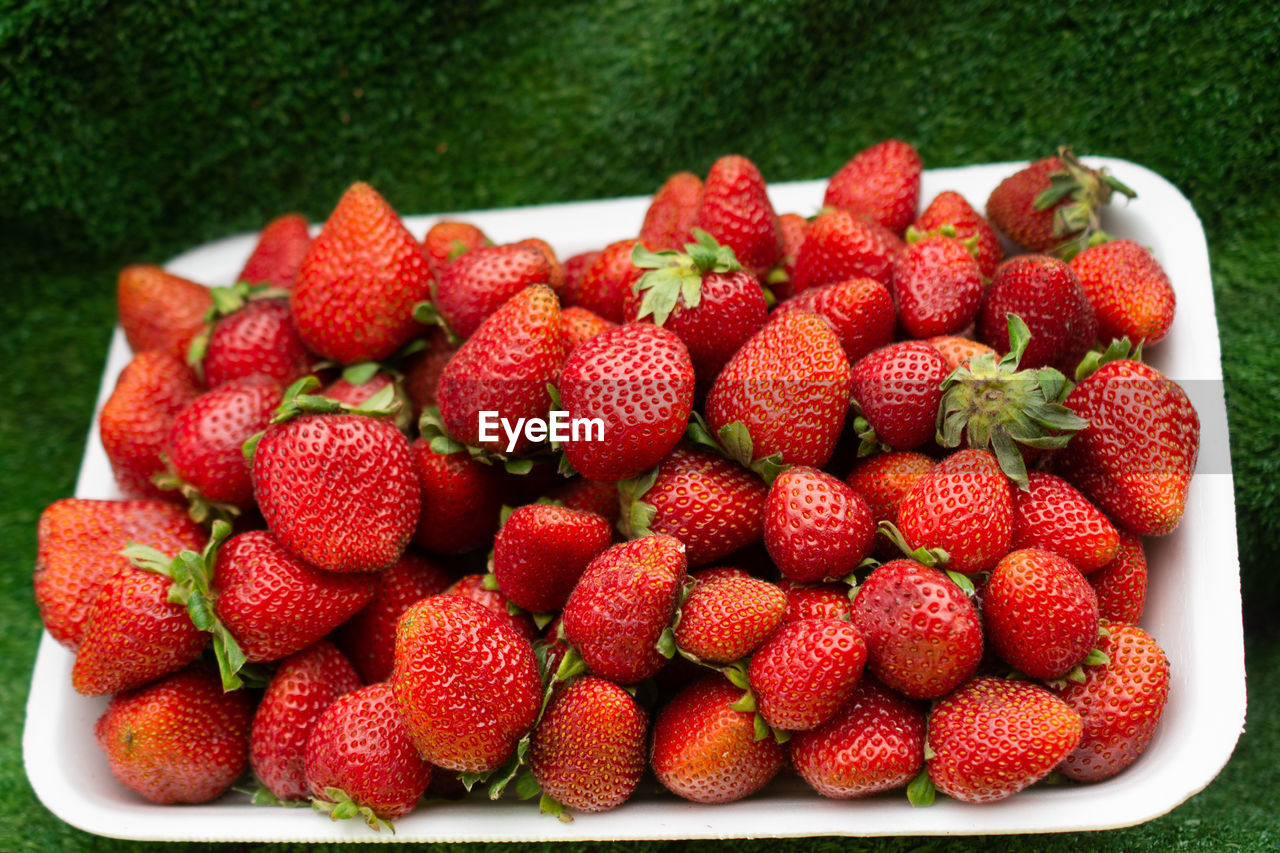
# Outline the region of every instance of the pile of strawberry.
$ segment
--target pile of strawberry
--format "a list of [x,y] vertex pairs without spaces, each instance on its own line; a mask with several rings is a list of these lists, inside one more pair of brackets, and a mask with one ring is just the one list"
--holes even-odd
[[[1101,231],[1102,207],[1125,185],[1064,151],[1008,177],[986,201],[987,220],[956,192],[942,192],[919,212],[921,160],[912,146],[892,139],[857,154],[831,180],[818,215],[776,214],[758,169],[743,156],[721,157],[705,177],[676,173],[655,193],[638,236],[562,260],[539,238],[497,246],[466,222],[439,221],[419,243],[374,188],[353,184],[314,240],[297,215],[268,224],[235,287],[210,289],[146,265],[126,268],[119,278],[119,319],[135,353],[99,416],[102,442],[126,500],[61,499],[41,515],[34,590],[47,631],[75,654],[73,687],[83,695],[113,695],[95,731],[117,780],[153,802],[202,802],[221,796],[252,767],[259,801],[310,801],[334,818],[361,817],[375,827],[410,812],[424,795],[457,796],[483,781],[493,798],[508,790],[553,812],[611,810],[631,797],[647,768],[674,795],[708,804],[742,799],[790,767],[823,796],[848,799],[904,787],[917,805],[941,791],[967,803],[1002,799],[1053,774],[1082,782],[1109,778],[1135,760],[1151,739],[1169,693],[1169,661],[1140,623],[1148,578],[1142,537],[1168,534],[1179,523],[1198,450],[1198,419],[1181,388],[1139,360],[1129,343],[1158,344],[1174,316],[1170,281],[1147,249]],[[554,409],[588,428],[551,442],[544,421]],[[1027,251],[1005,260],[998,232]],[[491,416],[529,429],[486,428]]]

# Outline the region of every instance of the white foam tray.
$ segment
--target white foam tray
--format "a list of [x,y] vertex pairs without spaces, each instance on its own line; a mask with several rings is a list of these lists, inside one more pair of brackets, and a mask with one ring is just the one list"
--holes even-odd
[[[762,793],[732,805],[694,805],[649,786],[620,809],[563,823],[539,813],[535,804],[513,800],[489,802],[477,794],[461,802],[430,801],[397,823],[397,835],[375,834],[356,821],[332,822],[308,809],[257,808],[237,793],[205,806],[153,806],[115,782],[93,738],[93,725],[107,701],[78,696],[69,684],[73,655],[44,634],[35,663],[24,734],[24,758],[29,779],[42,802],[62,820],[94,834],[143,840],[296,841],[515,841],[1037,833],[1122,827],[1140,823],[1167,812],[1206,786],[1227,762],[1245,722],[1245,682],[1234,508],[1219,348],[1205,238],[1192,206],[1171,183],[1140,165],[1110,158],[1085,158],[1092,165],[1105,165],[1137,191],[1138,199],[1109,212],[1108,230],[1150,246],[1172,277],[1179,304],[1168,339],[1149,353],[1149,361],[1188,388],[1202,420],[1202,451],[1183,522],[1172,535],[1148,542],[1151,587],[1143,625],[1167,649],[1174,679],[1164,720],[1144,757],[1119,776],[1097,785],[1033,789],[996,804],[966,805],[941,797],[931,808],[913,809],[902,794],[858,801],[820,799],[794,777],[777,781]],[[645,197],[448,214],[475,223],[498,243],[537,235],[548,240],[563,257],[637,234],[648,201]],[[167,266],[174,272],[211,285],[232,283],[256,239],[248,233],[205,245],[177,257]],[[923,203],[944,189],[958,190],[980,209],[991,189],[1019,164],[1001,163],[925,172]],[[75,494],[82,497],[119,498],[95,428],[89,437]],[[770,193],[778,210],[811,215],[821,205],[825,180],[774,185]],[[98,401],[99,408],[130,355],[118,329],[109,350]],[[410,216],[405,222],[418,238],[440,216]]]

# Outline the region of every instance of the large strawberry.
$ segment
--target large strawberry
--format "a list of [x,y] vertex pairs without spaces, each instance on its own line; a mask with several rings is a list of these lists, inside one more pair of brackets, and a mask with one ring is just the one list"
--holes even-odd
[[943,229],[953,232],[956,239],[970,245],[984,277],[989,278],[1004,255],[998,237],[989,222],[975,210],[963,196],[954,191],[943,191],[936,196],[911,226],[914,231],[921,234],[943,233]]
[[901,234],[916,216],[920,197],[922,162],[918,153],[910,143],[895,139],[889,139],[860,151],[832,176],[825,191],[824,206],[846,209],[869,219],[895,233]]
[[858,278],[846,281],[810,288],[778,305],[774,313],[774,317],[796,311],[808,311],[819,315],[829,322],[839,338],[850,364],[854,364],[865,355],[890,343],[894,338],[896,317],[892,298],[883,284],[871,278]]
[[917,482],[899,506],[897,525],[910,548],[943,549],[949,555],[945,566],[949,569],[968,574],[991,568],[1009,551],[1012,534],[1012,500],[1010,483],[1002,472],[995,456],[988,451],[969,449],[956,452],[941,461]]
[[550,284],[554,264],[544,252],[533,246],[515,243],[472,249],[448,265],[440,274],[431,303],[452,333],[463,339],[470,337],[484,321],[516,293],[533,284]]
[[241,285],[235,288],[215,290],[215,315],[208,326],[194,342],[186,357],[201,372],[208,387],[215,388],[232,380],[258,375],[270,377],[285,387],[312,370],[313,359],[299,335],[287,300],[276,298],[254,298],[254,293]]
[[508,599],[525,610],[540,613],[560,610],[583,572],[592,560],[611,544],[611,529],[607,520],[592,513],[543,504],[533,504],[515,508],[494,539],[492,573],[500,589]]
[[645,214],[638,241],[650,250],[657,251],[668,249],[677,250],[691,238],[691,226],[703,187],[703,181],[697,176],[685,170],[671,175],[654,195]]
[[883,347],[866,355],[855,364],[852,371],[852,396],[861,414],[854,423],[865,449],[877,446],[898,450],[910,450],[926,444],[934,437],[938,406],[942,396],[941,385],[949,373],[945,360],[934,348],[917,341],[900,341]]
[[1119,545],[1119,534],[1106,516],[1066,481],[1048,472],[1034,471],[1029,473],[1028,489],[1013,490],[1013,536],[1011,548],[1038,548],[1056,553],[1067,559],[1083,573],[1093,572],[1112,560]]
[[1176,298],[1168,275],[1149,249],[1131,240],[1114,240],[1086,248],[1071,260],[1070,266],[1077,275],[1097,317],[1099,337],[1105,342],[1126,337],[1132,341],[1140,341],[1149,346],[1162,340],[1167,334],[1174,318]]
[[393,354],[422,329],[413,316],[414,305],[430,298],[431,275],[422,247],[403,226],[398,215],[378,192],[360,181],[348,188],[304,257],[290,300],[299,334],[311,350],[344,364],[383,359]]
[[893,258],[905,248],[905,243],[893,232],[842,209],[823,210],[811,223],[797,255],[791,291],[797,293],[809,288],[856,278],[870,277],[882,283],[890,281]]
[[778,217],[767,194],[766,184],[758,168],[746,157],[739,155],[727,155],[718,159],[712,166],[705,179],[691,226],[706,231],[720,243],[728,246],[742,266],[763,277],[781,256],[783,247],[782,235]]
[[1021,359],[1022,366],[1030,368],[1052,365],[1064,370],[1071,370],[1094,343],[1098,330],[1096,317],[1078,277],[1065,262],[1047,255],[1020,255],[1006,260],[997,268],[983,297],[977,320],[977,336],[1000,353],[1009,352],[1013,347],[1008,329],[1008,314],[1015,314],[1026,324],[1030,333],[1030,340]]
[[910,243],[894,260],[890,285],[897,307],[899,321],[909,336],[917,339],[961,332],[971,324],[976,317],[984,292],[982,272],[977,262],[966,246],[954,238],[940,234],[935,236],[926,236]]
[[811,582],[848,574],[869,554],[874,543],[875,529],[870,507],[852,487],[827,473],[803,466],[795,466],[781,473],[772,483],[764,509],[764,542],[772,559],[785,578],[799,582]]
[[794,730],[812,729],[830,720],[849,699],[863,671],[867,658],[867,647],[859,629],[849,622],[836,619],[808,619],[783,624],[753,655],[748,670],[748,683],[758,711],[764,722],[775,729]]
[[308,220],[300,214],[288,213],[273,219],[259,232],[258,239],[237,280],[254,284],[266,284],[288,290],[294,285],[304,257],[311,242]]
[[185,359],[190,342],[203,326],[205,315],[213,302],[208,288],[151,265],[133,265],[122,270],[118,277],[117,304],[120,324],[131,348],[135,353],[151,350],[161,350],[179,359]]
[[762,644],[781,625],[788,598],[778,587],[766,581],[745,576],[715,576],[698,582],[681,606],[679,618],[674,631],[675,642],[682,652],[712,664],[731,664],[745,657]]
[[1111,562],[1087,575],[1087,579],[1094,588],[1098,598],[1100,618],[1112,621],[1133,624],[1139,623],[1145,608],[1148,575],[1145,552],[1141,537],[1121,530],[1115,555]]
[[501,508],[504,502],[505,486],[501,470],[472,458],[465,450],[437,454],[424,438],[413,441],[411,448],[421,487],[421,507],[414,537],[415,543],[427,551],[440,554],[456,554],[476,549],[488,543],[498,528]]

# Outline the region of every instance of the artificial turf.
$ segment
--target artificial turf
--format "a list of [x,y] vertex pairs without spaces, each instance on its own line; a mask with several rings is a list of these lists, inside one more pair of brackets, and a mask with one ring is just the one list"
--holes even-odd
[[155,261],[295,208],[320,221],[349,182],[369,179],[404,214],[647,193],[678,168],[701,172],[721,153],[748,154],[771,181],[828,176],[859,148],[893,135],[915,143],[929,167],[1039,157],[1070,141],[1079,151],[1137,160],[1165,176],[1192,200],[1208,234],[1226,379],[1246,625],[1250,705],[1248,727],[1230,764],[1208,789],[1169,815],[1141,827],[1100,834],[989,839],[921,839],[724,842],[733,850],[1262,850],[1280,845],[1280,825],[1271,808],[1280,746],[1280,639],[1271,616],[1280,601],[1271,543],[1280,540],[1280,424],[1273,378],[1280,370],[1280,173],[1280,13],[1261,3],[1166,2],[1137,4],[1033,3],[667,2],[401,4],[396,2],[118,3],[46,0],[0,4],[0,252],[5,261],[0,309],[0,355],[8,403],[0,412],[0,702],[0,850],[131,849],[69,828],[36,802],[22,770],[19,735],[39,628],[30,588],[37,514],[53,499],[71,494],[113,317],[114,273],[126,262]]

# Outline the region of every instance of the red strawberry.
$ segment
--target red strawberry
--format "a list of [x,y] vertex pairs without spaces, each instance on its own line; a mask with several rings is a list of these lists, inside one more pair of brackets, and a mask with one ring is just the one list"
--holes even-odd
[[860,679],[850,699],[830,721],[813,730],[795,733],[790,742],[790,755],[797,772],[822,796],[839,799],[858,798],[902,787],[912,780],[924,766],[925,714],[919,705],[898,695],[868,675]]
[[783,622],[787,623],[807,619],[821,618],[850,620],[851,606],[848,595],[848,587],[840,583],[799,584],[783,579],[779,585],[786,597],[786,608],[783,615]]
[[565,339],[565,354],[571,353],[577,346],[618,325],[597,315],[585,308],[574,306],[561,310],[562,329]]
[[[922,454],[910,451],[892,451],[887,453],[876,454],[859,460],[845,481],[850,486],[865,500],[871,512],[873,524],[877,526],[884,521],[896,523],[900,504],[918,481],[935,466],[935,460]],[[877,534],[877,550],[883,553],[897,554],[897,548],[882,534]]]
[[659,782],[670,791],[687,800],[703,803],[727,803],[747,797],[763,788],[780,771],[785,759],[784,748],[771,738],[756,739],[752,713],[733,708],[742,696],[742,690],[718,675],[710,675],[686,687],[659,712],[655,720],[650,757],[650,764]]
[[977,213],[965,198],[955,191],[945,191],[938,194],[910,227],[923,234],[942,233],[944,228],[949,231],[954,230],[954,237],[967,245],[972,242],[974,255],[984,278],[989,278],[1004,255],[996,232],[984,217]]
[[400,368],[404,375],[403,384],[406,393],[413,406],[414,411],[420,412],[429,407],[437,406],[436,393],[440,376],[458,347],[450,342],[446,332],[438,326],[426,331],[426,348],[411,355],[401,363]]
[[725,155],[713,164],[706,177],[691,226],[706,231],[720,243],[729,247],[742,266],[763,277],[782,255],[783,241],[780,223],[768,195],[764,179],[756,166],[748,159],[740,155]]
[[809,619],[784,624],[753,654],[748,671],[748,680],[760,715],[772,728],[798,731],[816,728],[831,719],[849,699],[862,673],[867,657],[867,648],[860,631],[849,622],[830,619]]
[[631,324],[607,331],[575,349],[566,360],[558,382],[561,403],[571,419],[595,419],[604,425],[599,435],[591,431],[577,439],[571,436],[564,444],[566,458],[576,471],[591,479],[610,482],[638,476],[667,455],[683,435],[693,406],[694,370],[687,351],[675,333],[647,324]]
[[1150,345],[1159,342],[1167,335],[1175,313],[1175,294],[1167,273],[1148,249],[1130,240],[1115,240],[1086,248],[1071,260],[1070,266],[1077,275],[1097,317],[1100,337],[1103,341],[1124,338]]
[[821,212],[810,224],[805,239],[797,255],[791,292],[798,293],[809,288],[856,278],[870,277],[884,284],[890,280],[893,258],[905,248],[905,243],[893,232],[842,209],[832,209]]
[[1082,730],[1080,715],[1050,691],[1029,682],[978,676],[935,704],[928,720],[928,747],[932,754],[927,763],[930,779],[937,788],[955,799],[971,803],[992,802],[1011,796],[1047,776],[1079,743]]
[[347,370],[338,378],[321,389],[320,396],[356,408],[384,389],[390,387],[401,403],[401,409],[396,413],[398,417],[404,410],[406,401],[400,393],[393,376],[382,370],[367,370],[376,366],[372,363],[367,362],[356,368]]
[[902,233],[917,215],[919,201],[922,167],[921,158],[913,146],[898,139],[889,139],[861,151],[832,176],[825,192],[824,206],[842,208],[866,217],[895,233]]
[[468,251],[492,245],[492,243],[480,228],[470,223],[450,220],[444,220],[434,223],[424,236],[423,246],[433,277],[438,281],[445,268]]
[[984,296],[977,320],[978,338],[1002,354],[1011,350],[1007,314],[1017,314],[1030,330],[1030,340],[1020,361],[1024,369],[1052,365],[1070,372],[1093,344],[1097,336],[1097,320],[1079,279],[1066,263],[1046,255],[1022,255],[1008,259],[998,267]]
[[1026,490],[1018,489],[1013,491],[1013,537],[1011,547],[1015,549],[1038,548],[1058,554],[1067,559],[1083,573],[1093,572],[1112,560],[1119,544],[1119,535],[1109,520],[1070,484],[1055,475],[1044,472],[1034,471],[1029,473],[1029,485]]
[[390,680],[397,706],[418,751],[434,765],[468,773],[484,773],[501,766],[535,722],[543,695],[531,644],[478,603],[455,595],[436,595],[411,606],[401,618],[397,631],[395,666]]
[[808,219],[796,213],[783,213],[778,217],[783,237],[783,247],[782,254],[775,266],[766,276],[765,281],[778,299],[787,299],[796,293],[793,284],[794,280],[796,260],[807,233],[809,224]]
[[350,662],[330,643],[323,640],[283,660],[272,678],[253,717],[250,746],[250,760],[255,775],[276,798],[283,801],[304,799],[309,792],[305,776],[305,749],[308,735],[323,711],[340,696],[358,689],[361,682]]
[[941,384],[949,372],[944,358],[933,348],[920,341],[902,341],[890,344],[866,355],[855,364],[852,373],[852,395],[867,426],[858,423],[859,433],[866,445],[878,445],[898,450],[910,450],[924,445],[934,439],[937,410],[942,396]]
[[900,504],[897,525],[910,548],[942,548],[949,554],[946,568],[968,574],[991,568],[1009,551],[1012,534],[1012,501],[1010,485],[994,455],[987,451],[970,449],[959,451],[944,459],[920,479]]
[[[724,367],[709,392],[706,404],[707,424],[738,462],[749,464],[778,454],[782,463],[821,467],[830,459],[844,423],[852,382],[851,370],[840,342],[829,324],[816,314],[800,311],[776,317],[747,342]],[[741,422],[744,431],[731,426]]]
[[666,249],[679,250],[691,237],[691,227],[704,184],[699,177],[687,171],[672,174],[654,195],[646,212],[639,236],[639,242],[655,252]]
[[1147,589],[1147,563],[1141,538],[1122,530],[1119,534],[1119,542],[1113,561],[1087,575],[1087,579],[1093,587],[1098,598],[1100,618],[1116,622],[1135,624],[1141,619],[1144,609]]
[[1066,777],[1083,782],[1094,782],[1109,778],[1133,763],[1148,745],[1163,714],[1170,687],[1170,663],[1161,647],[1142,629],[1131,625],[1104,623],[1107,633],[1100,639],[1099,648],[1109,659],[1108,663],[1084,666],[1084,681],[1069,683],[1062,692],[1062,698],[1082,716],[1084,729],[1080,743],[1063,761],[1061,768]]
[[591,250],[576,254],[564,260],[565,281],[562,298],[564,305],[577,308],[576,298],[582,291],[582,283],[587,270],[602,253],[598,250]]
[[452,332],[460,338],[469,338],[489,316],[520,291],[535,284],[550,284],[553,266],[546,254],[532,245],[507,244],[472,249],[447,266],[441,273],[436,286],[433,304]]
[[543,504],[532,504],[516,508],[498,532],[494,542],[492,572],[502,593],[519,607],[535,613],[561,610],[571,591],[588,564],[611,544],[612,532],[608,521],[592,513]]
[[611,547],[593,560],[582,575],[563,609],[563,633],[595,675],[620,684],[635,684],[655,674],[666,661],[657,648],[658,639],[671,620],[686,571],[685,546],[672,536],[647,537]]
[[228,313],[219,317],[209,329],[208,338],[192,353],[208,387],[215,388],[234,380],[259,375],[269,377],[285,387],[311,371],[313,359],[306,349],[297,331],[288,302],[282,299],[250,299]]
[[114,696],[95,725],[95,739],[105,754],[113,776],[124,786],[155,803],[204,803],[220,797],[243,774],[248,761],[251,703],[242,691],[224,693],[215,670],[200,664],[195,664],[161,681]]
[[890,343],[895,338],[896,316],[892,298],[884,285],[874,279],[861,278],[810,288],[778,305],[774,313],[774,317],[795,311],[810,311],[826,319],[836,332],[850,364],[854,364],[865,355]]
[[710,664],[730,664],[744,658],[763,643],[781,625],[788,598],[778,587],[765,581],[747,576],[721,576],[700,581],[685,600],[674,633],[675,642],[682,651]]
[[413,442],[411,449],[421,488],[421,506],[414,538],[415,543],[430,552],[441,554],[463,553],[483,546],[489,542],[498,528],[500,511],[504,502],[505,484],[500,470],[472,459],[465,450],[442,455],[433,451],[427,441],[420,438]]
[[891,291],[897,304],[898,318],[908,335],[916,339],[960,332],[972,324],[977,314],[984,292],[982,272],[975,258],[961,242],[948,236],[938,235],[924,237],[908,245],[894,260],[892,268]]
[[543,793],[543,810],[557,811],[560,806],[582,812],[599,812],[615,808],[631,797],[645,768],[648,715],[625,689],[599,678],[584,676],[573,681],[555,693],[531,736],[529,759],[530,770]]
[[546,497],[563,505],[565,508],[593,513],[604,518],[612,525],[618,521],[620,513],[618,488],[615,483],[597,481],[578,476],[570,479],[548,492]]
[[539,237],[529,237],[517,241],[516,245],[536,248],[544,254],[550,266],[548,276],[547,283],[559,296],[563,293],[565,282],[565,269],[558,259],[555,250],[546,240]]
[[529,614],[519,611],[513,612],[508,608],[509,600],[501,590],[489,588],[486,584],[486,575],[476,573],[463,576],[449,586],[442,594],[462,597],[482,605],[498,619],[526,640],[533,642],[539,638],[538,628]]
[[885,684],[911,698],[930,699],[945,695],[973,675],[983,656],[983,634],[978,612],[964,592],[943,573],[912,560],[898,559],[876,568],[858,590],[853,603],[853,621],[866,638],[869,669]]
[[122,270],[118,278],[117,299],[119,321],[131,349],[136,353],[152,350],[161,350],[178,359],[185,360],[189,344],[204,324],[204,316],[213,303],[208,288],[150,265],[133,265]]
[[947,335],[929,337],[925,342],[939,351],[947,362],[950,371],[967,365],[974,356],[986,353],[996,355],[995,350],[985,344],[962,337]]
[[255,247],[246,262],[237,280],[254,284],[266,284],[286,290],[292,288],[295,283],[304,257],[311,242],[308,220],[300,214],[290,213],[278,217],[267,224],[260,232]]
[[764,509],[764,542],[772,559],[785,578],[799,582],[812,582],[848,574],[869,554],[874,543],[875,529],[870,508],[851,486],[824,472],[803,466],[795,466],[781,473],[771,485]]
[[632,238],[612,243],[599,252],[583,273],[580,280],[572,287],[567,280],[564,299],[566,305],[583,307],[612,322],[619,323],[624,322],[624,301],[632,285],[643,272],[632,265],[632,253],[639,240]]
[[319,807],[336,820],[360,815],[371,827],[377,829],[380,821],[393,820],[411,812],[425,792],[432,774],[431,765],[419,756],[405,724],[398,714],[390,685],[380,682],[340,696],[322,712],[307,738],[305,750],[305,770],[306,782]]
[[387,358],[422,330],[413,316],[414,305],[430,298],[431,274],[422,248],[408,232],[391,206],[369,184],[358,182],[349,187],[305,255],[290,300],[299,335],[312,351],[346,364]]

